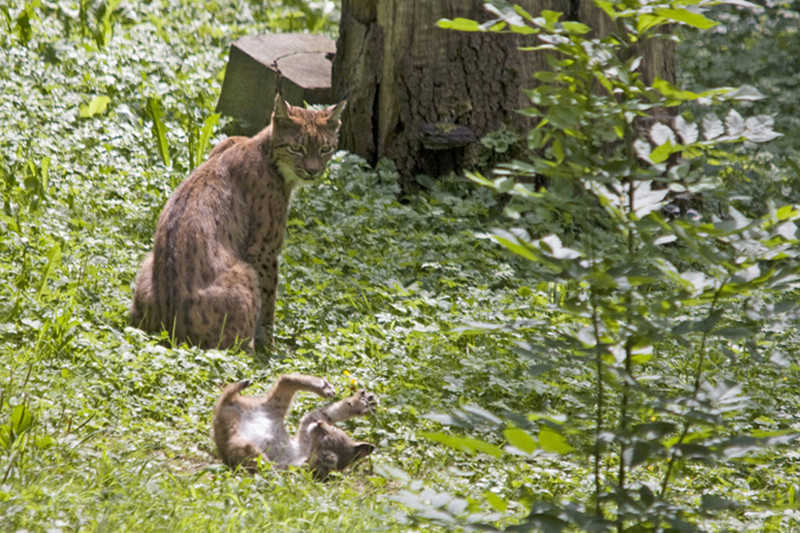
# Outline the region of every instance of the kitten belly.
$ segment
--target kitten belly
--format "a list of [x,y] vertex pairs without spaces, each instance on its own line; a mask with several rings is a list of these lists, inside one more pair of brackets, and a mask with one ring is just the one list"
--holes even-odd
[[253,443],[258,449],[263,451],[268,448],[273,448],[278,442],[280,435],[284,433],[283,428],[276,424],[275,420],[262,413],[257,412],[246,415],[241,419],[237,429],[239,434],[244,438]]
[[254,412],[242,417],[237,429],[240,436],[253,443],[259,451],[277,467],[282,469],[290,464],[294,465],[299,460],[297,446],[289,437],[284,428],[281,420],[276,420],[261,412]]

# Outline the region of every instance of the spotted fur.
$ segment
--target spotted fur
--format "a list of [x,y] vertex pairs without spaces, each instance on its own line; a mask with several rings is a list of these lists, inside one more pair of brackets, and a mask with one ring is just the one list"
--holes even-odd
[[187,342],[206,348],[227,348],[240,341],[248,349],[271,342],[278,277],[278,261],[283,242],[292,192],[300,183],[311,183],[322,175],[336,147],[343,102],[323,110],[310,110],[290,105],[278,94],[270,125],[253,137],[231,137],[218,144],[205,161],[175,190],[163,209],[156,228],[153,252],[145,257],[136,279],[130,316],[133,324],[149,332],[167,331],[177,342]]
[[309,466],[318,478],[325,478],[334,470],[343,470],[352,463],[370,454],[374,449],[374,445],[364,442],[357,442],[334,424],[354,417],[369,414],[377,407],[377,395],[362,389],[349,397],[308,413],[301,418],[295,437],[290,437],[284,425],[284,421],[294,395],[298,391],[308,391],[327,398],[335,394],[333,386],[322,378],[298,374],[281,375],[272,388],[263,396],[241,396],[240,392],[250,385],[249,381],[234,382],[224,389],[216,405],[213,422],[214,438],[221,459],[231,467],[242,466],[251,468],[259,456],[281,470],[289,466]]

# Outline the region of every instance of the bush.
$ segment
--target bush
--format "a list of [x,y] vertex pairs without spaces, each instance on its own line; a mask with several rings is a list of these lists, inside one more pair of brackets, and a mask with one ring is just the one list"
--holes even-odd
[[[703,1],[692,1],[679,8],[668,2],[595,2],[614,22],[616,30],[606,38],[590,38],[590,28],[547,10],[536,18],[517,6],[495,4],[496,20],[481,24],[457,19],[441,21],[440,26],[459,30],[535,34],[540,42],[533,50],[549,52],[552,70],[538,73],[539,84],[528,92],[532,106],[521,111],[537,123],[526,137],[531,159],[499,166],[494,180],[474,173],[471,180],[513,198],[505,209],[515,226],[488,231],[487,237],[529,262],[542,283],[529,287],[532,295],[547,290],[549,322],[505,324],[502,329],[515,333],[517,352],[544,381],[559,383],[563,395],[538,413],[504,413],[503,417],[473,409],[433,417],[468,434],[428,433],[427,438],[462,451],[526,462],[557,454],[579,462],[585,470],[584,484],[564,498],[526,499],[527,514],[511,530],[694,531],[735,526],[737,518],[755,510],[754,502],[733,499],[730,487],[746,477],[742,464],[770,464],[772,447],[792,443],[797,436],[775,405],[754,400],[779,382],[780,368],[789,364],[773,342],[774,331],[799,315],[793,291],[797,283],[797,207],[766,204],[761,218],[749,218],[724,198],[716,198],[718,212],[697,210],[722,187],[730,145],[763,143],[777,137],[770,116],[743,117],[732,105],[762,98],[754,87],[711,89],[695,93],[658,78],[649,86],[638,73],[637,46],[645,40],[670,38],[663,30],[669,23],[704,29],[716,24],[702,14]],[[496,494],[488,494],[482,505],[426,490],[405,492],[400,499],[418,521],[487,529],[516,504]],[[681,113],[667,119],[651,120],[654,111],[677,108]],[[782,420],[765,430],[758,417]],[[544,177],[549,185],[539,189],[529,184]],[[475,325],[470,330],[496,330],[498,326]],[[728,483],[712,480],[725,471]],[[496,437],[484,437],[487,424]],[[680,106],[693,103],[693,113]]]

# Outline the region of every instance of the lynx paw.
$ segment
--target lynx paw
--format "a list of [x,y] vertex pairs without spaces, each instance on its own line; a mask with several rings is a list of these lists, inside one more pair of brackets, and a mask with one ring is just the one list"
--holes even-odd
[[375,393],[366,391],[365,389],[361,389],[352,396],[353,404],[352,404],[358,414],[364,414],[371,413],[376,410],[378,402],[377,396]]
[[329,398],[335,396],[336,394],[335,388],[326,380],[322,379],[321,384],[319,388],[319,393],[321,397]]

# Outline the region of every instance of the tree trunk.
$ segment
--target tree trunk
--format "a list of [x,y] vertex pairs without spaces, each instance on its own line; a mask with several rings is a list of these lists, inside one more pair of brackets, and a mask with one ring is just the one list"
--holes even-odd
[[[533,73],[548,68],[544,54],[518,50],[520,46],[536,44],[531,36],[472,33],[440,29],[435,25],[439,19],[461,17],[481,21],[493,18],[480,0],[342,0],[340,31],[333,68],[333,90],[338,99],[347,95],[348,101],[340,134],[340,147],[360,155],[373,165],[384,156],[395,161],[407,191],[415,189],[414,176],[421,174],[436,176],[474,166],[482,148],[477,139],[505,125],[521,133],[528,129],[526,119],[514,111],[530,104],[522,89],[534,87]],[[599,36],[609,31],[610,23],[603,12],[592,6],[591,0],[515,0],[534,17],[544,9],[563,12],[566,19],[579,20],[597,29]],[[659,60],[643,60],[649,80],[655,72],[665,79],[673,80],[672,45],[665,42],[657,51]]]

